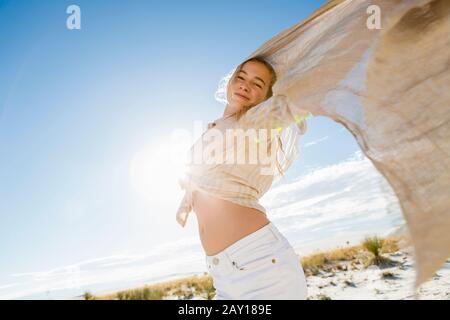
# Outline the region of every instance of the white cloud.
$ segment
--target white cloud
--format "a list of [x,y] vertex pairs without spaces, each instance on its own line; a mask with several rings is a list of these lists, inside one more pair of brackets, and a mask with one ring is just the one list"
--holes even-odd
[[313,145],[317,144],[328,139],[329,137],[330,136],[325,136],[323,137],[318,139],[307,143],[305,143],[304,148],[306,148]]
[[351,234],[357,234],[361,237],[375,233],[382,233],[403,222],[400,206],[390,186],[384,178],[364,155],[361,151],[357,151],[343,162],[325,167],[319,168],[297,178],[292,182],[274,187],[261,199],[261,203],[267,208],[269,218],[282,230],[295,246],[300,247],[308,245],[319,240],[330,239],[339,234],[344,237]]

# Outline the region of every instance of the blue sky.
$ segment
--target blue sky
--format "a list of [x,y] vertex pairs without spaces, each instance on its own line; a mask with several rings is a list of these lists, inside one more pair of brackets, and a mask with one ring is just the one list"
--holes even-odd
[[[170,168],[161,166],[159,175],[151,176],[142,166],[176,128],[191,130],[193,121],[198,120],[208,122],[222,116],[223,106],[213,98],[220,78],[271,37],[297,23],[321,5],[324,1],[277,1],[273,0],[243,1],[12,1],[0,0],[0,36],[2,43],[0,54],[0,185],[0,287],[11,292],[18,286],[26,287],[29,283],[17,275],[50,270],[81,261],[118,254],[140,253],[183,237],[196,235],[196,223],[193,217],[184,230],[175,221],[175,212],[182,195],[175,180],[159,181]],[[351,135],[329,119],[317,117],[309,120],[309,130],[301,141],[302,155],[291,168],[285,181],[290,181],[301,174],[339,163],[352,156],[359,148]],[[81,7],[81,30],[67,30],[66,25],[66,7],[75,3]]]

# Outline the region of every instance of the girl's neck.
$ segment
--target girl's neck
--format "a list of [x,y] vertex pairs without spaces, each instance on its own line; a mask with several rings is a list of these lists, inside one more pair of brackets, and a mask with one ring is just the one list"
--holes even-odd
[[227,104],[224,111],[223,116],[223,118],[226,118],[235,114],[239,110],[236,110],[236,108]]

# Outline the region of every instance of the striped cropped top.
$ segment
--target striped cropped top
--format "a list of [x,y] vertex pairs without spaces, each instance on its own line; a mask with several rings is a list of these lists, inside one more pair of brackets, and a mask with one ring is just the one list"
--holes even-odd
[[[259,199],[268,191],[274,179],[275,160],[272,151],[272,147],[277,140],[273,140],[285,128],[294,121],[303,133],[306,129],[306,123],[304,110],[293,110],[285,95],[275,95],[248,110],[239,119],[234,115],[220,118],[209,124],[208,128],[189,150],[189,160],[183,177],[179,178],[179,185],[186,190],[176,213],[176,220],[184,228],[189,214],[193,208],[192,196],[194,190],[199,190],[219,198],[244,206],[257,209],[266,214],[265,208],[259,203]],[[214,141],[207,144],[209,140]]]

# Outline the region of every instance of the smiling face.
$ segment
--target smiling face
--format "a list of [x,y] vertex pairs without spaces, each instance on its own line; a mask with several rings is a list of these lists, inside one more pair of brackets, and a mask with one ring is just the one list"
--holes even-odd
[[244,108],[250,108],[266,100],[271,84],[272,74],[264,64],[257,61],[247,61],[242,67],[231,79],[228,88],[227,93],[228,107],[237,112],[238,111]]

